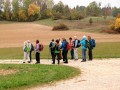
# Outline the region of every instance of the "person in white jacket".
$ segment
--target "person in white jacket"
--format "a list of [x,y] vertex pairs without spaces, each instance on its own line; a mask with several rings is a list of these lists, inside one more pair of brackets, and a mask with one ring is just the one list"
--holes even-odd
[[26,63],[26,59],[28,59],[28,63],[30,63],[30,57],[29,56],[31,48],[31,44],[29,42],[25,41],[24,44],[23,48],[24,54],[23,64],[24,63]]

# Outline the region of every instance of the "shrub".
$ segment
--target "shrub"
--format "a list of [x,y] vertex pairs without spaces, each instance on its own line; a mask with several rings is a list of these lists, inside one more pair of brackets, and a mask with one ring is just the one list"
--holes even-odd
[[68,26],[62,23],[58,25],[53,27],[52,31],[53,29],[53,31],[58,30],[69,30]]
[[[110,26],[110,29],[115,31],[120,32],[120,18],[116,18],[115,22],[112,22]],[[118,15],[117,17],[119,17]]]
[[115,30],[119,31],[120,33],[120,18],[117,18],[115,22]]
[[91,17],[89,20],[90,26],[93,22],[92,18]]
[[120,18],[120,12],[117,16],[117,18]]

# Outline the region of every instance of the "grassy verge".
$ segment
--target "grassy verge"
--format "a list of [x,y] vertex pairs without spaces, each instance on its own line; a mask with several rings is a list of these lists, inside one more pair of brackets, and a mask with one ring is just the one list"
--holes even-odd
[[[120,48],[119,50],[120,43],[118,42],[112,42],[114,43],[110,42],[112,43],[97,43],[97,45],[93,51],[93,54],[94,58],[120,58]],[[0,48],[0,59],[23,59],[23,52],[21,47],[18,47],[14,48]],[[41,59],[45,59],[52,58],[50,56],[50,52],[48,46],[45,46],[44,50],[41,52]],[[79,56],[81,59],[81,48],[80,46],[78,53],[79,51]],[[35,52],[32,53],[33,58],[35,58]],[[68,58],[70,58],[70,51],[68,54]]]
[[66,66],[58,65],[27,65],[23,64],[25,65],[0,65],[0,70],[10,70],[15,69],[18,71],[14,74],[8,75],[0,75],[0,90],[22,90],[26,88],[29,88],[33,86],[39,85],[41,86],[45,84],[49,84],[54,82],[57,81],[73,77],[74,76],[76,76],[80,74],[80,70],[79,70],[75,68]]
[[11,21],[0,21],[0,24],[10,24],[15,23],[17,22]]
[[35,23],[48,26],[55,26],[57,24],[56,21],[55,21],[51,19],[42,19],[44,20],[40,20],[33,22]]

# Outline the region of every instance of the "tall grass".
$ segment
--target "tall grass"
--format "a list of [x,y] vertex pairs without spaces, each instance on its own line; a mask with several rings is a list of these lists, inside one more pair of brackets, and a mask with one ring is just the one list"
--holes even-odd
[[9,65],[5,64],[7,65],[0,65],[0,71],[1,69],[4,70],[16,69],[18,71],[14,74],[6,75],[0,75],[0,90],[25,90],[23,89],[27,90],[24,88],[29,88],[33,86],[39,85],[42,86],[43,84],[47,84],[52,83],[59,80],[70,78],[80,74],[80,70],[78,70],[78,69],[66,66],[58,65],[24,65],[26,64],[22,65]]
[[[112,42],[110,43],[97,43],[97,46],[94,48],[93,53],[94,58],[120,58],[120,47],[119,49],[120,43],[118,42]],[[23,52],[22,47],[18,47],[14,48],[0,48],[0,59],[23,59]],[[47,59],[51,58],[49,48],[48,46],[45,46],[44,50],[41,52],[41,59]],[[81,58],[81,48],[80,46],[78,53],[79,51],[79,58]],[[34,59],[35,57],[35,53],[34,51],[32,55],[33,57]],[[70,51],[68,54],[68,58],[70,58]]]

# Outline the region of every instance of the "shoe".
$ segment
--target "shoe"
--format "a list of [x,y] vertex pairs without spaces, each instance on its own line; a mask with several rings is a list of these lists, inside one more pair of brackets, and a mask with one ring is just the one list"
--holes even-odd
[[77,60],[79,59],[74,59]]
[[28,63],[31,63],[31,61],[28,61]]
[[25,63],[24,61],[23,63]]
[[65,62],[63,63],[67,63],[69,62]]
[[82,60],[81,62],[86,62],[86,60]]
[[35,64],[40,64],[40,62],[36,62]]

